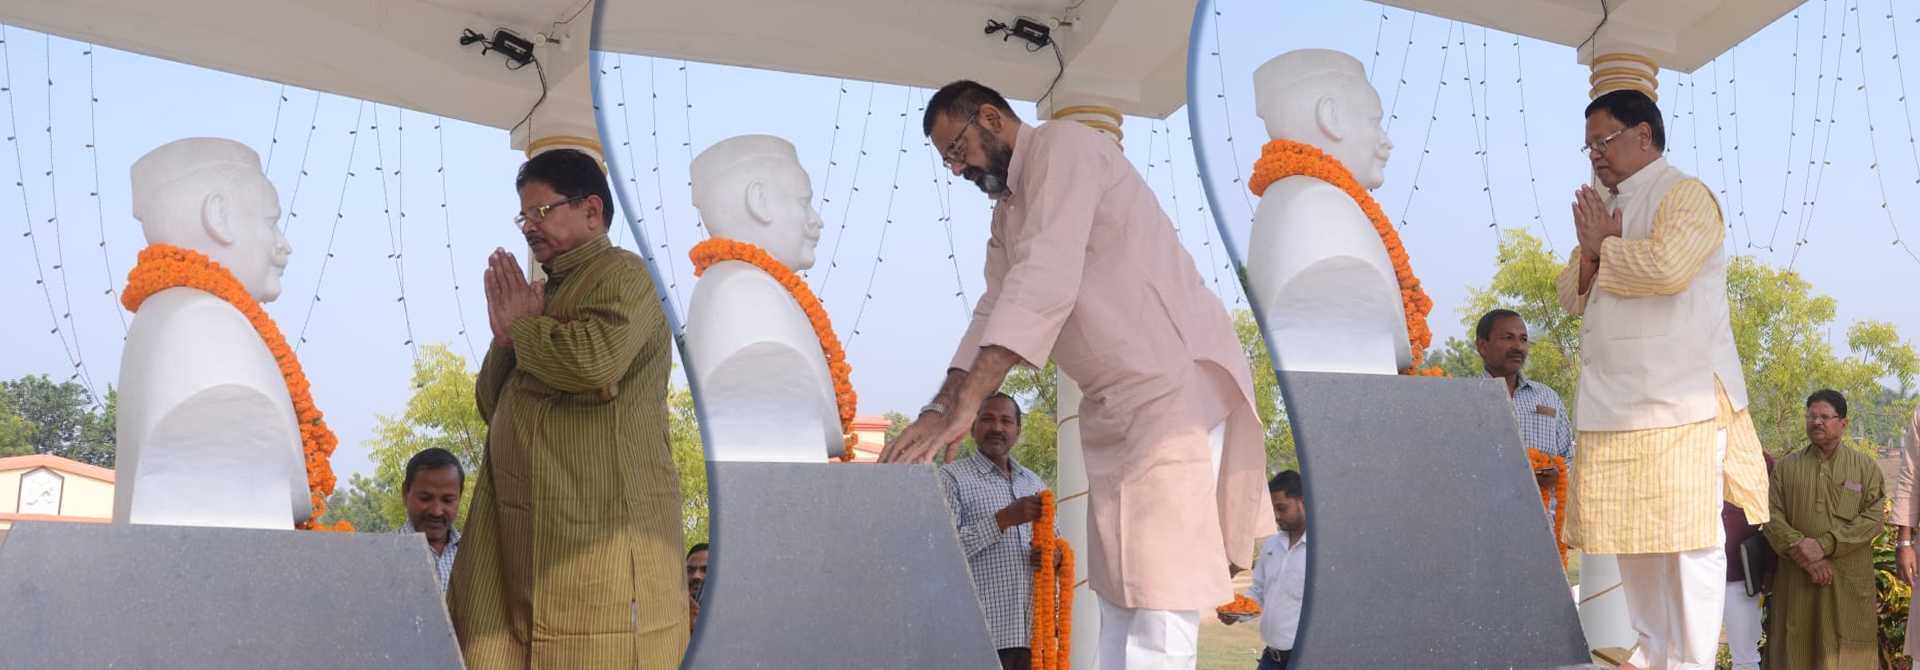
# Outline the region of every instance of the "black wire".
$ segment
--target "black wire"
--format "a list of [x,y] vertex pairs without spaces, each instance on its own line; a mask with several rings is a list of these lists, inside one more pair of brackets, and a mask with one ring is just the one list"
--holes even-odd
[[1603,16],[1600,22],[1589,36],[1575,51],[1584,48],[1595,39],[1599,30],[1606,24],[1609,17],[1609,11],[1605,0],[1599,0],[1603,11]]
[[[548,86],[544,74],[544,69],[537,57],[532,57],[530,53],[530,61],[535,65],[541,86],[541,94],[522,120],[509,129],[510,134],[529,122],[533,114],[543,103],[548,93]],[[511,66],[507,69],[514,70],[522,69],[524,65],[516,67]]]
[[1056,74],[1045,93],[1040,98],[1036,100],[1036,106],[1042,103],[1051,95],[1064,73],[1064,59],[1057,41],[1049,39],[1049,44],[1053,47],[1058,65],[1058,69]]
[[593,5],[593,0],[585,0],[579,9],[574,12],[570,17],[563,21],[554,23],[554,27],[569,24],[588,8]]

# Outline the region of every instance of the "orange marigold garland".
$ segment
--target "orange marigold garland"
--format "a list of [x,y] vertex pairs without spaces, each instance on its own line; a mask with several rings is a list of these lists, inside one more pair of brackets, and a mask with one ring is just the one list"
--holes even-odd
[[326,511],[325,499],[333,493],[336,483],[329,459],[337,444],[337,438],[326,425],[311,396],[309,384],[294,353],[273,321],[230,271],[199,252],[171,245],[151,245],[139,253],[135,268],[130,272],[128,286],[122,293],[122,303],[130,311],[137,312],[144,300],[163,290],[179,287],[193,288],[214,295],[236,308],[247,318],[275,358],[292,400],[301,434],[313,512],[312,517],[296,524],[297,529],[352,532],[352,525],[343,519],[330,526],[318,526],[317,521]]
[[1259,197],[1274,182],[1290,176],[1307,176],[1322,180],[1339,188],[1356,201],[1375,228],[1387,250],[1399,283],[1411,348],[1411,366],[1401,374],[1428,376],[1442,376],[1437,367],[1421,369],[1425,351],[1433,338],[1426,319],[1432,308],[1432,302],[1412,272],[1409,258],[1391,222],[1368,193],[1339,161],[1312,146],[1288,140],[1273,140],[1264,146],[1249,183],[1252,192]]
[[[1030,645],[1034,670],[1070,670],[1071,619],[1074,584],[1074,566],[1072,549],[1066,540],[1053,536],[1056,506],[1054,492],[1043,490],[1040,494],[1042,509],[1040,518],[1033,522],[1032,546],[1041,553],[1041,560],[1033,580],[1033,625]],[[1056,570],[1054,556],[1056,550],[1060,556]]]
[[1233,615],[1242,615],[1247,616],[1258,615],[1263,611],[1258,603],[1246,595],[1236,593],[1233,601],[1226,605],[1216,608],[1217,612]]
[[1537,449],[1527,448],[1528,454],[1535,471],[1551,467],[1556,470],[1557,475],[1552,485],[1540,487],[1544,506],[1551,506],[1554,514],[1553,532],[1556,546],[1559,552],[1564,570],[1567,566],[1567,554],[1568,546],[1561,538],[1565,517],[1567,494],[1567,480],[1566,463],[1564,458],[1547,454]]
[[820,302],[801,278],[761,248],[753,244],[721,238],[710,238],[695,245],[689,252],[697,277],[715,263],[729,260],[746,262],[768,273],[793,295],[812,325],[830,370],[845,446],[842,461],[852,461],[859,438],[851,429],[857,405],[857,398],[850,381],[850,366],[846,361],[846,355],[831,326],[828,316]]

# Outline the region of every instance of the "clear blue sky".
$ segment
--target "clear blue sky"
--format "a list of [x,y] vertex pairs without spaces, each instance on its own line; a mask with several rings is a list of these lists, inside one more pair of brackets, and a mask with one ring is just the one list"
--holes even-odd
[[[128,212],[127,167],[145,151],[176,138],[207,135],[235,138],[269,154],[295,249],[282,298],[267,308],[291,338],[307,327],[300,354],[322,409],[343,441],[334,466],[343,473],[370,471],[364,446],[378,413],[397,414],[410,393],[409,327],[416,343],[451,343],[463,356],[488,341],[477,277],[491,248],[523,246],[508,222],[517,203],[509,184],[521,159],[503,131],[405,113],[368,104],[354,145],[358,101],[291,88],[272,83],[100,48],[91,55],[97,104],[89,101],[86,45],[9,27],[4,66],[12,90],[0,96],[0,122],[12,121],[0,164],[1,205],[0,292],[19,325],[5,333],[0,378],[69,374],[68,349],[76,346],[97,392],[116,379],[123,313],[103,291],[119,287],[143,241]],[[600,63],[607,149],[623,199],[637,199],[649,248],[679,310],[694,281],[685,251],[704,236],[686,196],[689,156],[733,134],[770,133],[793,140],[814,183],[825,231],[810,279],[849,350],[862,414],[913,410],[930,394],[979,294],[989,203],[970,183],[949,179],[917,130],[923,89],[607,54]],[[1368,62],[1381,36],[1373,78],[1398,118],[1390,131],[1397,146],[1379,201],[1402,228],[1416,270],[1436,300],[1435,333],[1449,334],[1468,285],[1483,285],[1494,270],[1492,221],[1545,233],[1562,253],[1573,243],[1566,203],[1586,171],[1575,154],[1588,83],[1571,49],[1492,33],[1454,31],[1445,87],[1437,86],[1446,21],[1421,16],[1407,45],[1412,14],[1367,2],[1271,3],[1232,0],[1222,5],[1219,58],[1210,33],[1202,37],[1199,115],[1206,124],[1232,114],[1235,146],[1210,148],[1219,180],[1247,172],[1266,136],[1252,112],[1250,71],[1272,56],[1301,46],[1339,48]],[[1819,81],[1820,2],[1803,8],[1798,75],[1793,73],[1794,18],[1788,17],[1742,45],[1737,54],[1690,76],[1663,71],[1661,104],[1669,113],[1670,159],[1728,193],[1732,249],[1784,266],[1802,219],[1811,224],[1795,268],[1839,304],[1836,338],[1854,319],[1892,320],[1910,337],[1920,328],[1907,287],[1920,280],[1920,264],[1894,245],[1877,183],[1858,84],[1864,62],[1891,213],[1911,235],[1920,197],[1886,7],[1869,0],[1858,13],[1827,4],[1829,18],[1849,14],[1847,43],[1831,25]],[[1245,306],[1200,187],[1184,109],[1166,120],[1126,119],[1126,152],[1154,185],[1203,272],[1231,307]],[[1801,206],[1817,80],[1821,119],[1827,119],[1836,58],[1844,79],[1815,149],[1829,161],[1814,206]],[[1243,238],[1251,199],[1230,182],[1219,189],[1230,232]],[[1519,123],[1522,84],[1540,220]],[[1481,131],[1489,148],[1492,215],[1476,146]],[[1902,46],[1920,45],[1913,16],[1897,16]],[[1491,121],[1478,133],[1469,122],[1468,89]],[[38,279],[44,275],[61,328],[58,338]],[[391,256],[402,250],[405,301]],[[1462,79],[1462,52],[1471,57],[1472,85]],[[616,241],[636,249],[633,234],[616,227]],[[1787,100],[1798,101],[1790,135]],[[318,98],[317,129],[305,143]],[[1737,103],[1740,144],[1732,148]],[[98,158],[86,147],[97,131]]]

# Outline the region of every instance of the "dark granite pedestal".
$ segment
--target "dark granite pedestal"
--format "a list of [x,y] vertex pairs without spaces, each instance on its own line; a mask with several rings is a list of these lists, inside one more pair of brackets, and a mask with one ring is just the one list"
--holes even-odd
[[712,547],[700,616],[683,670],[734,670],[808,668],[912,668],[918,670],[995,670],[999,665],[938,478],[933,466],[716,462],[708,464]]
[[1539,669],[1593,666],[1508,396],[1499,381],[1326,373],[1285,372],[1281,384],[1305,477],[1309,544],[1304,613],[1289,668],[1304,670],[1359,668]]
[[0,556],[0,666],[26,668],[139,668],[149,670],[227,668],[364,668],[455,669],[464,667],[423,537],[417,534],[364,534],[58,522],[19,522],[11,528]]

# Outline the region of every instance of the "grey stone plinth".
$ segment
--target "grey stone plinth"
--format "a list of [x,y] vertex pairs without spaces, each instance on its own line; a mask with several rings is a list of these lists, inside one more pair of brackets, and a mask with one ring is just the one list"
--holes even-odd
[[1592,662],[1505,388],[1495,380],[1288,372],[1280,378],[1304,473],[1309,543],[1304,612],[1290,666],[1304,670],[1375,668],[1536,669],[1585,666]]
[[820,668],[890,668],[992,670],[999,666],[936,471],[932,466],[715,462],[708,465],[712,511],[710,571],[685,670]]
[[0,665],[23,668],[137,668],[157,670],[223,668],[463,668],[423,536],[416,534],[365,534],[58,522],[19,522],[13,526],[0,553]]

